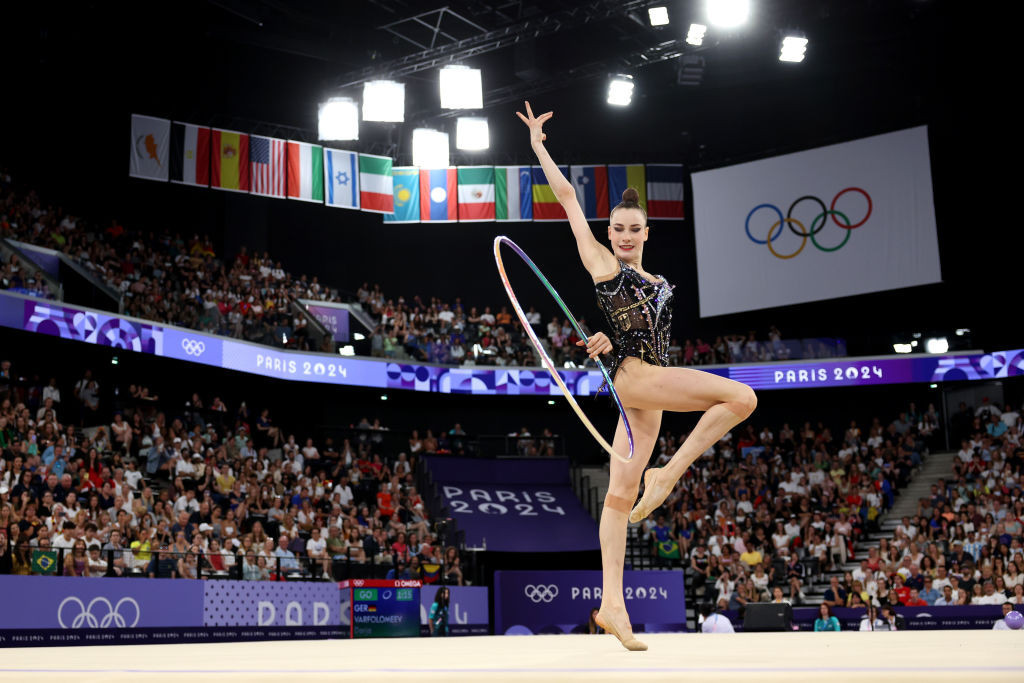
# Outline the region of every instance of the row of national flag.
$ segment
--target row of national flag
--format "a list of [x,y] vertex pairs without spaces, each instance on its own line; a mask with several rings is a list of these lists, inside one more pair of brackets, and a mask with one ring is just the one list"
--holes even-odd
[[[133,114],[131,130],[130,176],[280,198],[287,198],[383,214],[384,222],[398,223],[500,221],[561,221],[567,219],[540,166],[469,166],[432,169],[393,166],[391,159],[312,144],[206,127]],[[610,164],[559,166],[559,170],[571,182],[587,220],[605,220],[627,187],[636,187],[651,219],[682,219],[684,215],[682,164]]]

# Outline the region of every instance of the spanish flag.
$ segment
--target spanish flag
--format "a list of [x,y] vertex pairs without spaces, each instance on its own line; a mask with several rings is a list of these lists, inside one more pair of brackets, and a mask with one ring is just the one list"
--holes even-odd
[[211,134],[212,143],[211,154],[211,187],[226,190],[245,192],[250,192],[249,138],[247,134],[226,130],[212,129]]
[[[561,221],[568,220],[565,212],[560,205],[549,184],[542,167],[538,166],[531,167],[532,183],[533,207],[533,221]],[[564,178],[568,176],[569,171],[568,166],[558,166]]]

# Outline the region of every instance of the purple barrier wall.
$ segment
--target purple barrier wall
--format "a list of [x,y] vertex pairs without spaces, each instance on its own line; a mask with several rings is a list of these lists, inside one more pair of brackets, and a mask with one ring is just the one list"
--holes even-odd
[[340,625],[340,594],[337,584],[321,582],[267,582],[174,580],[170,579],[82,578],[46,576],[0,576],[0,594],[3,598],[0,613],[0,646],[28,646],[162,643],[343,637]]
[[[494,580],[495,608],[494,621],[496,634],[565,633],[586,629],[591,609],[601,605],[602,573],[598,571],[496,571]],[[685,595],[683,573],[673,571],[625,571],[624,576],[624,590],[625,604],[635,631],[656,632],[686,631]]]
[[567,459],[562,458],[479,460],[441,456],[427,456],[426,463],[454,519],[465,533],[468,546],[498,551],[521,552],[562,552],[592,550],[599,547],[596,523],[584,509],[570,487]]
[[[941,606],[911,607],[897,606],[896,611],[906,619],[907,630],[952,629],[991,629],[995,621],[1002,618],[1001,606]],[[865,610],[845,608],[833,608],[833,615],[837,617],[843,630],[858,630]],[[794,608],[793,613],[795,630],[813,630],[814,621],[818,616],[818,608]],[[742,620],[736,611],[724,611],[737,630],[742,630]]]
[[[121,316],[0,292],[0,325],[77,341],[173,358],[274,378],[344,385],[444,393],[484,395],[562,395],[545,370],[534,368],[472,368],[402,363],[281,350]],[[703,371],[738,380],[758,390],[996,379],[1024,375],[1024,348],[987,354],[937,355],[911,355],[893,358],[855,359],[701,367]],[[604,380],[598,370],[559,370],[559,374],[572,394],[579,396],[596,395]]]
[[[448,586],[450,593],[449,618],[449,628],[452,635],[483,635],[489,633],[489,588],[482,586]],[[424,585],[421,589],[421,607],[420,614],[421,624],[426,628],[428,616],[436,594],[440,586],[434,585]]]

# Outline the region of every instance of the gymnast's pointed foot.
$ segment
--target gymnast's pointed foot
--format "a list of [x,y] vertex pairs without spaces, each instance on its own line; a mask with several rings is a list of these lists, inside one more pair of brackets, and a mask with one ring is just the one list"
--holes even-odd
[[643,496],[630,513],[629,523],[637,523],[646,518],[663,503],[673,490],[675,483],[667,474],[663,468],[649,468],[644,475],[644,482],[645,486]]
[[597,625],[620,640],[623,646],[629,651],[644,651],[648,649],[647,645],[635,638],[625,608],[621,606],[611,607],[602,606],[595,618]]

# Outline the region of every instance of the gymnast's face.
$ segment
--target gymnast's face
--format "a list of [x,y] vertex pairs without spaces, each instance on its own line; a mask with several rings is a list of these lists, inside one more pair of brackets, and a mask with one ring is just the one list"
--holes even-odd
[[621,208],[613,213],[608,230],[608,236],[613,252],[617,258],[628,261],[639,261],[643,248],[643,243],[647,241],[649,230],[641,210]]

